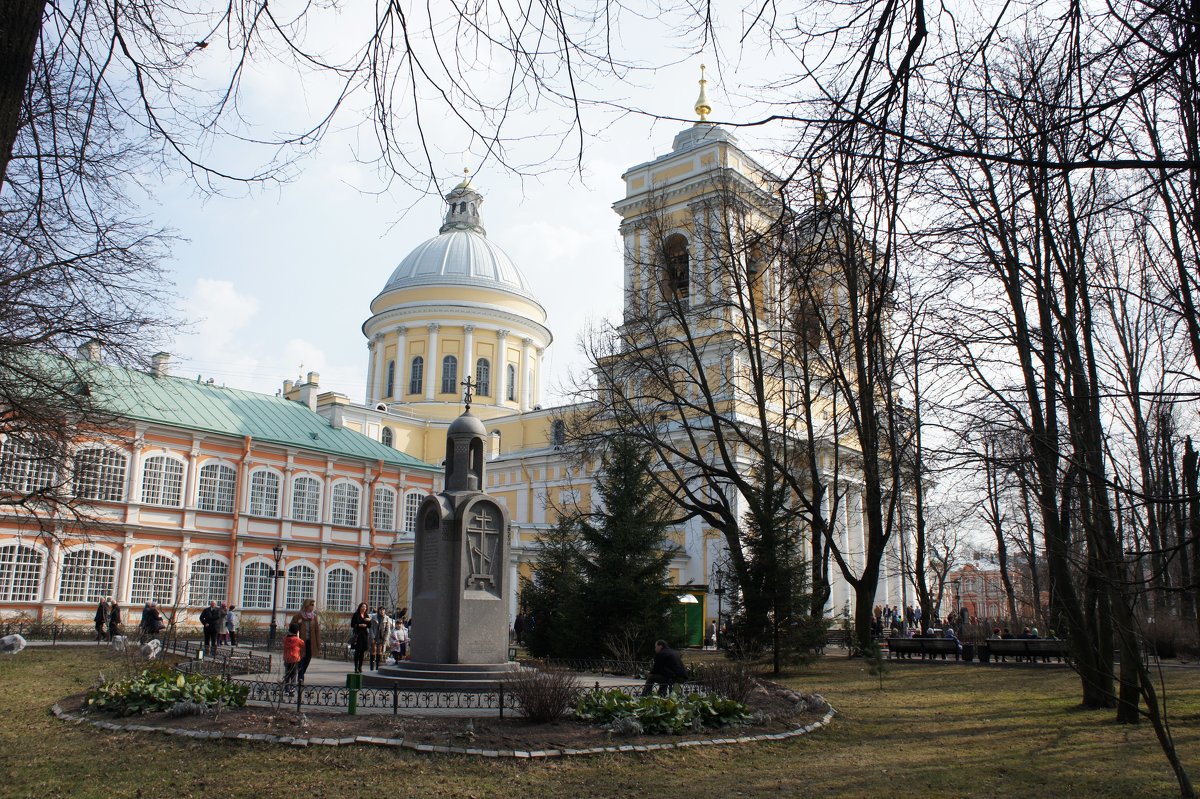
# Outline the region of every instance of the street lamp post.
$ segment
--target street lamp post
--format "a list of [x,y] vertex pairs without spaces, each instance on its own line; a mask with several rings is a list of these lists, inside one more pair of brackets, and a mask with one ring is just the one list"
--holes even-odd
[[273,648],[277,634],[277,616],[278,582],[280,575],[280,564],[284,549],[281,544],[277,544],[272,550],[274,558],[274,568],[272,572],[272,605],[271,618],[269,627],[268,646],[269,651]]
[[728,575],[725,568],[726,564],[723,560],[713,564],[711,579],[712,592],[717,596],[717,610],[716,627],[714,637],[714,647],[720,651],[720,636],[722,628],[722,600],[728,589]]

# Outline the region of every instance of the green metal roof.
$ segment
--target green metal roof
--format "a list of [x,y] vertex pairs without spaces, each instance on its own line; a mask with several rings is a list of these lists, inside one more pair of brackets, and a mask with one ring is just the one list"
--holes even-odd
[[327,419],[300,403],[282,398],[175,377],[156,377],[140,371],[77,362],[73,365],[83,374],[98,405],[117,416],[196,431],[241,437],[249,435],[256,441],[291,446],[306,450],[436,472],[439,468],[347,428],[334,428]]

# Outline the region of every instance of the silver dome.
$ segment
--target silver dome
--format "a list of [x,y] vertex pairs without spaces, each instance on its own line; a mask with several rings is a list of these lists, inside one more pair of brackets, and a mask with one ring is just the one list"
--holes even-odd
[[380,294],[394,290],[427,285],[477,287],[499,289],[534,300],[530,285],[510,257],[482,233],[467,229],[451,229],[420,244],[405,257],[392,273]]

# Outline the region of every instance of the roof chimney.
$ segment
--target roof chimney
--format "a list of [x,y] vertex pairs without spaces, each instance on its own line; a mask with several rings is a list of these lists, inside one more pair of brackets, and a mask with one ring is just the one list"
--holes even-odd
[[102,350],[101,343],[96,339],[88,339],[85,343],[78,348],[77,353],[81,359],[93,362],[100,362]]
[[153,355],[151,359],[152,364],[151,373],[155,378],[167,377],[170,363],[170,353],[166,352],[158,352]]
[[307,406],[310,410],[315,412],[317,405],[317,397],[319,382],[319,373],[315,372],[309,372],[305,383],[296,386],[299,394],[299,401]]
[[314,371],[310,371],[307,375],[307,383],[316,388],[319,384],[319,373]]

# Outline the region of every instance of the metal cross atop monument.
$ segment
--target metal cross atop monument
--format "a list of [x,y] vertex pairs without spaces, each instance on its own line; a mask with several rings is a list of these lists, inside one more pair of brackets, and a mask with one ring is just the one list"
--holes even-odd
[[463,399],[466,410],[469,411],[470,409],[473,396],[472,393],[472,388],[475,387],[471,375],[467,375],[466,379],[461,383],[465,388]]

